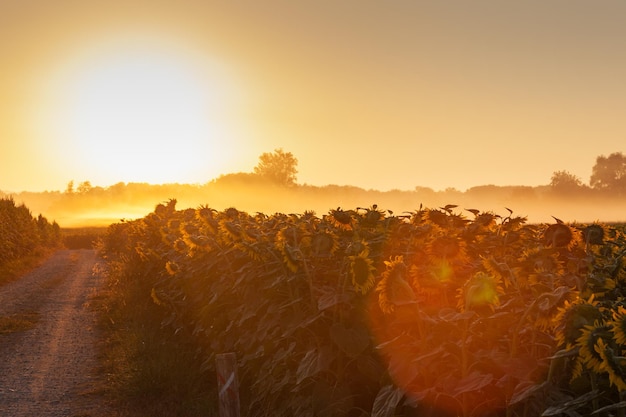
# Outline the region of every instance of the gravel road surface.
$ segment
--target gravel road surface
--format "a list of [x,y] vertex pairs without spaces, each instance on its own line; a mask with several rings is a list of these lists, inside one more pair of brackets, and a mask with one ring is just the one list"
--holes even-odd
[[23,417],[45,416],[50,417],[98,417],[115,415],[108,408],[102,396],[102,376],[97,373],[98,366],[96,345],[97,341],[96,315],[88,305],[102,284],[102,278],[91,273],[98,258],[93,250],[62,250],[57,252],[43,264],[20,279],[0,287],[0,319],[26,323],[32,322],[32,327],[24,330],[0,333],[0,416]]

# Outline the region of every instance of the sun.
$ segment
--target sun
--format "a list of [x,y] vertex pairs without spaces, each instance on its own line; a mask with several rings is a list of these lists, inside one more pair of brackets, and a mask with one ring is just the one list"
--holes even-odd
[[188,183],[207,182],[221,173],[225,173],[237,150],[224,121],[225,109],[233,97],[228,97],[227,80],[222,73],[181,48],[150,42],[110,42],[76,60],[57,85],[55,102],[59,104],[53,119],[59,142],[65,144],[59,150],[83,178],[99,183],[130,182],[165,183],[181,182]]

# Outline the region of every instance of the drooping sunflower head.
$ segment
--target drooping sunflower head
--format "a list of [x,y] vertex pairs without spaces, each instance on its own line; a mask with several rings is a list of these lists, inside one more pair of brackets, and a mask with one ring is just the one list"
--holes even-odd
[[563,273],[563,266],[558,257],[558,252],[552,249],[534,247],[524,250],[520,259],[520,263],[524,266],[522,267],[529,272],[546,272]]
[[481,309],[486,307],[492,310],[500,303],[499,298],[504,292],[500,280],[498,276],[479,271],[470,278],[462,288],[459,288],[457,296],[457,306],[460,311],[468,311],[477,308]]
[[606,343],[602,338],[599,338],[594,348],[597,354],[599,354],[602,359],[603,370],[608,373],[610,384],[615,386],[620,391],[626,391],[626,362],[623,356],[618,356],[613,348]]
[[167,261],[165,265],[165,268],[168,274],[172,276],[176,275],[180,270],[180,266],[175,262],[171,261]]
[[605,369],[603,364],[604,360],[595,348],[601,338],[605,344],[610,342],[611,336],[610,331],[610,327],[598,322],[593,325],[585,325],[581,331],[581,334],[576,343],[579,348],[579,355],[582,362],[587,368],[597,373],[602,373]]
[[574,234],[571,227],[563,223],[556,223],[551,225],[544,231],[543,240],[545,245],[551,247],[555,248],[560,247],[566,247],[570,245],[574,240]]
[[237,222],[229,220],[228,218],[224,218],[219,221],[219,230],[224,241],[230,243],[236,243],[242,239],[242,233],[240,225]]
[[449,284],[453,279],[455,275],[455,272],[453,267],[449,260],[445,259],[435,258],[430,260],[428,269],[429,271],[428,278],[419,284],[423,286],[428,286],[430,282],[430,284],[436,286],[445,286]]
[[610,323],[611,327],[612,327],[615,340],[619,345],[626,347],[626,310],[623,306],[619,305],[617,309],[612,312],[612,319]]
[[585,227],[582,231],[583,238],[586,244],[595,245],[604,245],[605,232],[604,228],[598,224],[592,224]]
[[541,330],[555,329],[558,325],[557,317],[561,308],[568,302],[572,302],[578,298],[579,293],[566,286],[561,286],[549,292],[543,293],[537,297],[530,308],[533,314],[530,315],[534,321],[534,325]]
[[352,230],[353,226],[353,222],[354,220],[351,211],[344,211],[339,207],[335,210],[330,210],[329,215],[327,218],[330,222],[332,224],[336,227],[342,230]]
[[320,257],[329,257],[335,253],[339,246],[338,239],[334,233],[330,232],[319,232],[310,237],[309,244],[309,248],[313,256]]
[[396,306],[398,306],[416,303],[417,298],[413,289],[406,280],[407,274],[407,268],[404,262],[402,255],[395,257],[388,261],[385,261],[386,270],[382,273],[381,279],[377,285],[376,290],[379,294],[379,305],[384,314],[389,314],[394,311]]
[[373,266],[373,262],[369,257],[369,250],[365,250],[356,256],[350,256],[350,274],[352,283],[356,291],[365,294],[374,286],[375,278],[375,267]]
[[431,241],[428,247],[428,251],[430,255],[435,257],[449,259],[462,258],[466,258],[465,247],[465,243],[459,238],[455,236],[448,236],[444,235],[436,238]]
[[490,274],[499,277],[500,279],[507,288],[513,284],[513,274],[512,270],[507,263],[496,260],[493,256],[487,257],[481,257],[481,263],[483,267],[489,275]]
[[588,325],[591,325],[602,320],[603,316],[596,301],[594,301],[593,296],[586,300],[579,298],[572,302],[565,300],[563,307],[558,307],[558,312],[555,318],[556,326],[556,338],[558,345],[567,348],[574,345],[580,336],[583,328]]

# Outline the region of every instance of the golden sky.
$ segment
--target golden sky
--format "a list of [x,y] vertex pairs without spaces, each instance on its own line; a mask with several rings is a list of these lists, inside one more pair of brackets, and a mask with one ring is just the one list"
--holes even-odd
[[440,190],[451,186],[461,190],[480,185],[545,185],[556,170],[567,170],[587,183],[597,156],[626,150],[626,2],[575,0],[482,1],[354,0],[284,1],[135,0],[1,0],[0,9],[0,191],[62,190],[71,179],[106,186],[119,182],[180,182],[205,183],[223,173],[252,171],[260,154],[282,148],[298,157],[298,182],[314,185],[338,184],[385,190],[425,186]]

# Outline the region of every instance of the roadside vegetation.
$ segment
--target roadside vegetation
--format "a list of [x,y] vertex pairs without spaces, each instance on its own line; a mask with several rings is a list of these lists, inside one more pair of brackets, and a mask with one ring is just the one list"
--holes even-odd
[[217,413],[216,354],[234,352],[238,359],[242,414],[250,416],[480,416],[625,415],[626,367],[626,311],[624,307],[626,237],[622,225],[599,224],[568,224],[556,219],[548,224],[529,224],[510,210],[506,216],[452,205],[397,215],[376,207],[331,210],[320,218],[313,213],[254,215],[232,208],[220,211],[207,207],[177,210],[173,199],[140,220],[111,224],[99,248],[109,280],[111,298],[103,317],[113,335],[111,364],[118,360],[117,387],[120,394],[144,400],[156,414],[193,415]]
[[47,255],[61,246],[62,242],[60,228],[56,222],[51,223],[41,215],[34,217],[24,204],[17,205],[13,199],[9,198],[0,198],[0,285],[15,279],[39,264]]

